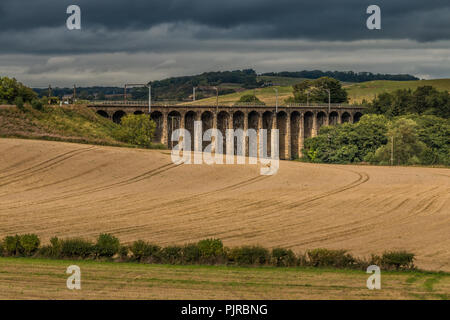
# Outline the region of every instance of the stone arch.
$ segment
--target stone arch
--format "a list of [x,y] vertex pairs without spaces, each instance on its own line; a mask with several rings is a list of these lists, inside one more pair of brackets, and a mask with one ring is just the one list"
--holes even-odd
[[226,154],[226,130],[230,128],[230,115],[227,111],[222,111],[218,113],[217,118],[217,129],[221,132],[223,139],[223,153]]
[[295,111],[291,113],[290,121],[291,137],[291,158],[295,158],[294,159],[299,157],[299,136],[301,125],[300,127],[301,116],[299,112]]
[[121,119],[127,114],[124,111],[120,110],[116,111],[113,115],[113,118],[112,118],[115,123],[119,124],[121,123]]
[[106,111],[102,110],[98,110],[96,113],[101,116],[105,118],[109,118],[109,115]]
[[288,118],[286,112],[282,111],[281,111],[276,114],[277,127],[279,131],[279,155],[280,159],[285,159],[286,157],[286,152],[287,148],[286,144],[287,126],[287,120]]
[[341,116],[341,122],[344,123],[350,122],[350,118],[351,118],[350,114],[348,112],[344,112]]
[[319,132],[320,128],[324,125],[326,125],[327,115],[322,111],[321,111],[317,113],[317,133]]
[[184,128],[190,133],[191,139],[191,143],[190,150],[193,151],[194,149],[194,123],[197,117],[197,113],[191,110],[187,112],[186,112],[184,120]]
[[167,131],[168,135],[167,139],[168,143],[168,147],[171,149],[176,145],[179,143],[177,142],[172,141],[172,132],[180,128],[181,122],[181,114],[177,111],[172,111],[168,114],[167,119],[167,124],[168,126]]
[[[213,128],[213,121],[214,117],[212,112],[208,111],[206,111],[201,114],[202,128],[202,138],[206,131],[212,128]],[[203,141],[203,138],[202,140],[202,152],[211,142],[209,141]]]
[[263,127],[262,129],[265,129],[267,132],[267,140],[260,147],[263,151],[263,155],[266,154],[269,158],[271,155],[271,133],[274,119],[273,114],[273,112],[269,111],[267,111],[263,113],[262,121]]
[[138,110],[134,112],[134,115],[140,115],[144,114],[142,111]]
[[329,115],[329,125],[337,125],[338,123],[339,118],[339,114],[335,111],[332,111]]
[[156,126],[153,139],[156,142],[160,143],[162,142],[163,122],[163,115],[162,113],[158,111],[153,111],[150,116],[153,121],[155,122]]
[[364,115],[360,112],[356,112],[353,117],[353,123],[356,123],[360,121],[360,118]]
[[312,135],[313,126],[314,120],[314,115],[312,112],[308,111],[304,114],[304,126],[303,124],[304,132],[304,137],[305,139],[311,137]]

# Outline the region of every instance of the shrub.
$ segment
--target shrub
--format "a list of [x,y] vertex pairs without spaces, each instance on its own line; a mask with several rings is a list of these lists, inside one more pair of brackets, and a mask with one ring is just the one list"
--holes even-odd
[[14,104],[16,105],[18,109],[23,110],[24,110],[24,102],[22,97],[16,97],[14,100]]
[[307,254],[310,265],[316,267],[332,267],[341,268],[350,267],[354,266],[355,262],[354,257],[346,253],[346,250],[333,250],[318,248],[320,249],[316,249],[307,251]]
[[269,261],[269,251],[263,247],[257,246],[244,246],[242,247],[234,248],[230,250],[229,257],[230,259],[240,265],[263,265]]
[[0,257],[3,257],[5,253],[4,250],[3,245],[4,244],[0,243]]
[[144,147],[150,147],[156,126],[155,122],[147,115],[125,115],[121,120],[121,124],[118,128],[116,134],[117,139],[124,142]]
[[24,234],[26,235],[21,235],[19,238],[21,253],[26,256],[31,256],[38,251],[40,244],[40,240],[38,236],[34,234]]
[[414,262],[414,255],[415,254],[404,251],[393,251],[389,252],[384,252],[381,258],[381,265],[385,268],[390,268],[394,267],[396,269],[394,270],[405,269],[413,269],[414,267],[413,260]]
[[120,247],[120,243],[119,239],[114,236],[110,234],[100,234],[97,240],[96,247],[96,253],[98,257],[111,257],[118,253]]
[[186,263],[197,263],[200,261],[201,253],[200,255],[200,250],[197,244],[186,244],[182,249],[182,254],[183,262]]
[[20,238],[19,234],[14,236],[6,236],[3,240],[3,245],[4,251],[7,256],[16,256],[20,255],[22,250],[20,246]]
[[90,256],[94,253],[95,249],[94,245],[89,241],[79,238],[75,238],[71,239],[61,240],[61,257],[75,257],[86,258]]
[[261,105],[265,105],[265,103],[263,102],[254,95],[252,94],[247,94],[242,96],[241,96],[238,102],[236,103],[239,104],[248,103],[252,103]]
[[282,267],[295,266],[296,264],[296,257],[293,251],[289,249],[279,248],[274,248],[271,253],[272,259],[272,264],[276,266]]
[[41,101],[37,99],[35,99],[31,101],[31,105],[33,109],[40,111],[43,109],[43,105]]
[[179,246],[169,246],[164,248],[163,248],[160,255],[163,261],[163,262],[171,264],[178,264],[182,262],[182,252],[183,248]]
[[158,260],[159,256],[159,253],[161,249],[159,246],[151,244],[141,240],[140,240],[133,242],[133,243],[130,248],[131,251],[134,258],[138,261],[142,261],[147,260],[151,258],[152,261]]
[[200,253],[201,258],[207,259],[211,260],[210,259],[219,257],[223,256],[224,250],[222,241],[219,239],[205,239],[200,241],[199,241],[197,245]]
[[51,247],[51,253],[53,257],[59,257],[61,253],[61,241],[56,237],[54,237],[50,239]]
[[120,258],[123,260],[126,260],[128,258],[129,248],[128,246],[120,246],[119,249],[118,253]]

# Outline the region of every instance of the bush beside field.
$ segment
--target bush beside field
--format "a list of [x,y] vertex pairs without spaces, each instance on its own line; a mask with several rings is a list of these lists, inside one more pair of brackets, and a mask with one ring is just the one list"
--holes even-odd
[[335,250],[320,248],[307,251],[301,254],[295,254],[292,250],[284,248],[274,248],[270,250],[260,246],[245,246],[230,248],[224,247],[221,239],[205,239],[198,242],[179,246],[174,245],[163,247],[142,240],[138,240],[127,246],[120,244],[119,239],[110,234],[100,234],[95,243],[81,238],[59,239],[55,237],[50,240],[50,244],[42,246],[39,237],[33,234],[6,236],[0,244],[0,257],[34,257],[39,258],[92,260],[126,262],[151,263],[178,265],[227,265],[250,266],[301,267],[321,267],[343,269],[359,269],[364,270],[370,265],[376,264],[385,270],[415,270],[414,261],[415,254],[405,251],[394,251],[384,252],[381,256],[373,255],[367,259],[355,257],[345,250]]

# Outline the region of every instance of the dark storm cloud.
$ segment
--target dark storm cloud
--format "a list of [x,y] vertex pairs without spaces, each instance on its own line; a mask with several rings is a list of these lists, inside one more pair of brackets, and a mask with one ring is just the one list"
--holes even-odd
[[[421,0],[338,0],[305,1],[299,0],[181,0],[71,0],[2,0],[0,7],[0,28],[2,32],[38,29],[43,28],[55,28],[64,26],[66,17],[65,10],[69,4],[78,4],[82,10],[83,28],[92,31],[100,28],[114,32],[124,30],[145,30],[161,24],[189,23],[206,27],[198,31],[197,37],[213,37],[220,36],[228,38],[303,38],[317,40],[352,40],[380,38],[407,38],[422,41],[450,39],[450,0],[425,1]],[[370,31],[365,28],[366,9],[369,4],[378,4],[382,10],[382,31]]]
[[[450,68],[450,0],[308,0],[114,0],[0,0],[0,71],[2,75],[16,76],[26,83],[36,86],[52,84],[66,85],[77,84],[105,84],[117,85],[131,80],[140,82],[173,76],[194,74],[214,70],[225,70],[253,67],[259,72],[312,69],[366,71],[388,73],[409,73],[422,77],[448,77]],[[372,4],[380,5],[382,13],[382,30],[371,31],[366,28],[366,8]],[[81,6],[82,30],[69,31],[66,27],[67,7],[73,4]]]

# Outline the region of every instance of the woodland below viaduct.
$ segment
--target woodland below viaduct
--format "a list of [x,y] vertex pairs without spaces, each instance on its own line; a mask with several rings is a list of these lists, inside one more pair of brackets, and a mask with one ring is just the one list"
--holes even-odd
[[[225,129],[267,129],[269,142],[271,129],[279,129],[279,154],[281,159],[290,159],[301,155],[304,139],[315,136],[322,125],[334,125],[347,122],[353,123],[358,122],[363,113],[364,107],[360,106],[338,105],[325,105],[311,105],[273,106],[224,106],[158,105],[152,106],[150,115],[157,125],[154,142],[161,143],[170,148],[174,145],[170,138],[173,131],[179,128],[186,128],[193,137],[194,121],[202,121],[203,132],[213,127],[219,129],[225,138]],[[124,102],[90,104],[89,108],[93,109],[100,115],[119,123],[122,117],[127,114],[149,114],[148,103]]]

